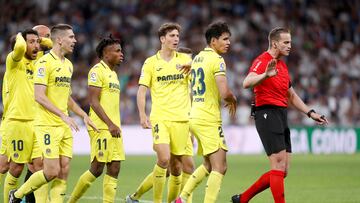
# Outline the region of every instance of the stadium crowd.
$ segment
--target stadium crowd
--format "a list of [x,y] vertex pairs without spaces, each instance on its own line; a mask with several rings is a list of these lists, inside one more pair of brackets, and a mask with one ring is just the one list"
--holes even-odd
[[[268,47],[266,36],[268,31],[277,26],[286,26],[292,30],[292,49],[290,55],[286,60],[291,74],[293,87],[303,100],[330,120],[330,125],[353,126],[360,125],[360,46],[360,2],[355,0],[332,1],[290,0],[266,0],[248,1],[216,0],[209,1],[193,0],[176,1],[154,0],[129,0],[125,1],[107,0],[74,0],[70,1],[52,0],[7,1],[1,0],[0,29],[0,74],[1,81],[5,70],[5,58],[10,49],[10,37],[21,30],[40,24],[51,26],[57,23],[67,23],[73,26],[77,41],[72,60],[74,67],[72,90],[74,99],[88,112],[89,106],[87,95],[87,72],[98,60],[95,53],[95,47],[101,38],[107,36],[111,33],[122,40],[125,58],[118,73],[121,84],[121,115],[123,125],[139,123],[136,105],[136,96],[141,67],[146,57],[153,55],[158,48],[158,38],[155,34],[159,25],[169,21],[178,22],[182,27],[181,46],[192,48],[196,54],[204,47],[203,32],[208,24],[217,19],[225,20],[230,26],[232,32],[230,52],[225,57],[230,85],[237,97],[239,102],[237,119],[231,120],[224,112],[223,117],[224,125],[231,124],[244,125],[252,123],[250,116],[251,91],[242,89],[242,82],[247,74],[251,61]],[[290,125],[313,125],[312,120],[290,110],[288,115]]]

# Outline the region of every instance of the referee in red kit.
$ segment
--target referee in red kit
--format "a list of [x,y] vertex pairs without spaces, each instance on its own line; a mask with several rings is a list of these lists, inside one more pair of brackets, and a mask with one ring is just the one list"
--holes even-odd
[[287,121],[287,108],[289,104],[312,119],[318,124],[323,125],[327,124],[327,120],[324,116],[317,113],[312,109],[309,108],[295,92],[291,84],[288,68],[284,61],[280,59],[283,56],[288,56],[291,48],[291,35],[289,30],[285,28],[276,28],[271,30],[268,36],[269,46],[268,50],[257,57],[250,68],[249,72],[243,83],[243,88],[253,88],[255,96],[255,125],[270,162],[270,170],[264,174],[251,186],[243,193],[232,196],[232,203],[246,203],[257,194],[270,187],[273,197],[275,203],[285,203],[284,188],[284,179],[288,170],[290,159],[291,149],[290,132]]

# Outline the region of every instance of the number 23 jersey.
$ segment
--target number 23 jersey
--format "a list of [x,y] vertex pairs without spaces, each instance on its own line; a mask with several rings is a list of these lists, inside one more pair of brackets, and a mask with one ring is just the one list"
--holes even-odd
[[211,48],[206,48],[198,54],[194,59],[192,63],[191,74],[191,83],[193,99],[192,102],[192,106],[190,115],[190,119],[196,119],[205,120],[208,122],[221,122],[221,98],[216,82],[215,77],[219,75],[226,75],[226,65],[224,59]]

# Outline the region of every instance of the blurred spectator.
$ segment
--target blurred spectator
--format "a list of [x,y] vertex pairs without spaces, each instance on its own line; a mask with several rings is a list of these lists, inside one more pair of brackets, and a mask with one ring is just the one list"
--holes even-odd
[[[19,31],[37,24],[53,25],[57,23],[70,23],[74,28],[78,41],[72,57],[75,69],[73,77],[73,96],[84,109],[88,109],[87,92],[87,72],[97,61],[94,49],[100,38],[111,33],[122,40],[125,54],[125,60],[118,72],[122,87],[121,101],[122,119],[124,124],[139,124],[136,104],[137,81],[145,58],[155,53],[158,38],[155,30],[161,23],[174,20],[183,26],[181,46],[190,47],[197,53],[206,44],[203,40],[203,31],[210,22],[219,19],[227,21],[231,27],[232,34],[232,49],[225,59],[227,63],[230,83],[240,102],[237,120],[224,119],[224,123],[229,124],[246,125],[252,122],[248,117],[252,96],[250,92],[242,89],[242,82],[253,58],[268,46],[265,36],[270,29],[277,26],[288,26],[292,31],[293,41],[292,52],[287,60],[295,89],[304,100],[329,118],[332,125],[360,126],[360,107],[359,103],[360,91],[360,25],[360,1],[352,0],[335,1],[289,0],[262,0],[252,1],[218,0],[207,1],[191,0],[178,1],[142,0],[117,1],[113,0],[74,0],[70,1],[54,0],[5,1],[0,0],[2,11],[0,15],[0,82],[5,69],[5,58],[10,49],[9,37]],[[289,122],[294,125],[313,125],[304,115],[293,114],[290,109]]]

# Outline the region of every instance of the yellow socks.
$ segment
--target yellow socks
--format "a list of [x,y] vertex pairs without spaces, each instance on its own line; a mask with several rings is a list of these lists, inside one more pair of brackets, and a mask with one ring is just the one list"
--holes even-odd
[[143,194],[144,194],[148,191],[153,187],[153,172],[151,172],[142,182],[134,194],[131,195],[131,199],[135,200],[139,200]]
[[212,171],[209,176],[206,186],[205,194],[204,203],[215,203],[221,186],[222,180],[224,175],[216,171]]
[[48,199],[48,183],[44,184],[39,188],[33,192],[35,197],[36,202],[41,203],[46,203]]
[[8,196],[9,192],[10,191],[17,188],[18,186],[18,178],[17,178],[13,176],[8,172],[5,178],[4,187],[4,202],[9,202]]
[[47,183],[47,181],[43,172],[43,170],[39,171],[38,171],[31,175],[29,179],[15,192],[15,197],[20,198],[21,198],[25,195],[37,189],[43,185]]
[[193,191],[202,181],[209,173],[205,167],[204,165],[200,165],[194,172],[188,180],[182,191],[180,195],[181,198],[185,200],[188,200],[189,196],[191,195]]
[[96,179],[96,177],[88,170],[82,174],[75,187],[69,199],[68,203],[73,203],[77,202],[80,198],[87,190]]
[[64,201],[65,194],[66,190],[66,181],[62,179],[56,178],[52,181],[52,183],[50,191],[50,197],[51,203],[63,203]]
[[114,178],[106,174],[104,177],[103,182],[103,203],[113,203],[115,200],[116,191],[117,187],[117,178]]
[[168,187],[167,202],[170,203],[175,200],[178,196],[181,190],[182,177],[181,173],[179,176],[170,175],[168,182]]
[[165,169],[160,167],[156,164],[153,170],[153,199],[154,203],[162,203],[162,199],[163,189],[165,184],[166,178],[166,173],[167,169],[165,167]]
[[[186,183],[191,176],[191,174],[186,173],[182,173],[182,177],[181,190],[182,191]],[[192,203],[192,192],[187,199],[187,203]]]

